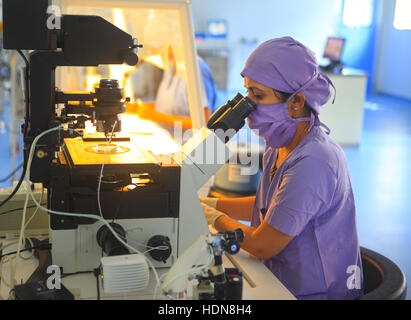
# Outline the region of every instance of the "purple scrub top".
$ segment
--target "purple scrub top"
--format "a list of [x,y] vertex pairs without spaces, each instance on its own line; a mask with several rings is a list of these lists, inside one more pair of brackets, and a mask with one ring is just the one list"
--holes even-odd
[[276,149],[268,147],[264,153],[263,164],[263,172],[254,205],[251,225],[256,228],[264,221],[283,233],[294,237],[292,241],[277,255],[263,262],[297,299],[354,299],[363,294],[363,277],[356,223],[354,200],[348,167],[343,150],[324,133],[319,126],[315,126],[308,135],[286,159],[278,169],[270,182],[270,172],[276,158]]

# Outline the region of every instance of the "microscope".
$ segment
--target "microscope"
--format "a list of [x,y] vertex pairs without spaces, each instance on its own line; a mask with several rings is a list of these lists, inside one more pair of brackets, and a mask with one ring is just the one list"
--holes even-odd
[[[50,17],[47,11],[52,2],[45,0],[16,0],[10,1],[6,0],[3,3],[4,49],[31,50],[29,61],[29,66],[26,70],[26,81],[25,96],[27,105],[25,120],[22,130],[24,134],[24,149],[27,153],[34,138],[40,133],[55,126],[66,123],[70,129],[78,129],[84,128],[84,121],[91,119],[96,125],[98,131],[108,133],[117,120],[115,132],[121,131],[121,125],[117,115],[125,111],[122,89],[118,87],[118,81],[110,79],[102,80],[94,93],[65,93],[55,88],[55,71],[58,66],[97,66],[101,64],[123,64],[136,65],[138,61],[137,51],[138,45],[137,40],[105,20],[97,16],[67,15],[61,16],[60,29],[48,29],[47,21]],[[50,183],[51,164],[58,146],[62,144],[62,139],[76,136],[75,131],[71,130],[53,139],[49,138],[43,140],[44,146],[40,147],[37,152],[44,156],[34,158],[30,177],[32,182]],[[65,105],[60,116],[57,115],[56,108],[60,103]],[[78,102],[77,106],[72,104]]]
[[[183,253],[200,235],[209,233],[197,192],[231,156],[226,143],[244,125],[246,117],[255,110],[255,104],[246,97],[238,95],[220,108],[212,117],[207,126],[202,128],[175,154],[158,156],[133,144],[128,137],[113,137],[113,133],[121,131],[121,120],[119,116],[124,111],[127,101],[116,79],[102,79],[94,92],[65,92],[55,87],[55,69],[62,66],[97,66],[107,64],[121,64],[136,65],[138,61],[137,50],[140,46],[133,37],[100,17],[83,15],[61,15],[61,29],[49,29],[47,25],[49,0],[3,0],[4,49],[31,50],[27,64],[25,75],[26,114],[22,130],[24,138],[24,159],[27,163],[29,151],[35,138],[46,130],[60,126],[64,128],[42,137],[35,146],[35,150],[29,173],[31,182],[42,183],[47,190],[47,208],[54,211],[73,213],[81,216],[65,216],[50,214],[50,240],[52,244],[52,263],[61,267],[64,274],[93,270],[99,266],[102,255],[120,255],[129,253],[128,249],[120,243],[103,223],[80,215],[88,214],[101,215],[124,241],[148,251],[147,255],[156,268],[172,266]],[[87,120],[91,121],[99,132],[104,133],[103,137],[84,137],[83,132]],[[206,155],[220,155],[223,160],[217,163],[197,160],[196,155],[200,150]],[[110,138],[116,146],[105,143]]]

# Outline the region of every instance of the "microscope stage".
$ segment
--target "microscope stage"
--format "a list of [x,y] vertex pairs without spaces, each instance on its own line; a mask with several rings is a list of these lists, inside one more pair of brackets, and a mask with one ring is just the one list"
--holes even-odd
[[108,146],[108,142],[98,141],[85,141],[81,138],[64,139],[66,153],[72,165],[76,166],[95,165],[100,165],[104,163],[105,165],[134,164],[154,164],[158,162],[153,154],[140,148],[130,141],[116,141],[112,142]]

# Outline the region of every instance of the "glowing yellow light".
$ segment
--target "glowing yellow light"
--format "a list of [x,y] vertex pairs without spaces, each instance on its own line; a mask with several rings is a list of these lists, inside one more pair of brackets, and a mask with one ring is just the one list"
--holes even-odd
[[95,73],[93,68],[91,67],[87,67],[86,86],[86,90],[90,92],[93,91],[96,86],[98,86],[101,79],[101,77],[100,75]]
[[160,54],[151,56],[145,58],[145,62],[146,61],[155,66],[161,69],[164,69],[164,66],[161,55]]
[[163,154],[164,155],[174,153],[182,148],[175,142],[171,136],[164,131],[157,125],[154,122],[140,119],[136,114],[121,114],[122,128],[122,134],[130,137],[131,142],[136,145],[145,150],[151,151],[154,154],[159,155]]
[[[150,151],[153,155],[163,155],[172,154],[181,150],[181,146],[165,131],[152,121],[142,120],[135,114],[122,113],[120,114],[122,131],[117,136],[122,136],[129,137],[132,144],[144,150]],[[137,68],[126,65],[109,65],[109,78],[118,80],[120,85],[124,90],[125,96],[130,97],[131,102],[135,102],[134,93],[131,80],[129,76]],[[127,26],[125,16],[123,9],[113,8],[112,10],[113,24],[127,33]],[[102,78],[101,75],[95,73],[95,68],[89,67],[87,70],[86,84],[87,91],[93,91]],[[164,65],[161,54],[156,54],[145,59],[146,60],[159,68],[164,69]],[[90,121],[86,121],[85,133],[95,133],[96,129]],[[150,12],[149,20],[153,18],[155,13],[154,10]]]
[[112,11],[113,19],[114,23],[117,27],[121,29],[125,32],[127,32],[127,30],[124,15],[123,10],[119,8],[113,8]]

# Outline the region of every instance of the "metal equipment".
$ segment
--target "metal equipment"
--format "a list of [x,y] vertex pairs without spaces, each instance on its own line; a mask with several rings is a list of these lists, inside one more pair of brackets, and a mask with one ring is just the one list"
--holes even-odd
[[[111,222],[110,226],[119,237],[132,246],[142,251],[149,250],[149,258],[155,267],[170,267],[198,236],[209,232],[203,213],[197,192],[226,161],[230,155],[225,143],[244,125],[244,120],[256,107],[249,99],[238,96],[219,111],[222,117],[214,117],[211,129],[220,129],[215,131],[202,127],[177,153],[166,155],[156,155],[133,143],[129,137],[114,136],[121,128],[118,115],[124,111],[124,104],[128,102],[116,80],[103,79],[95,92],[67,93],[55,88],[55,71],[58,66],[97,66],[101,64],[137,64],[137,41],[129,35],[99,16],[61,15],[61,29],[47,29],[48,0],[3,0],[4,45],[6,49],[25,49],[34,50],[30,55],[26,81],[27,112],[23,128],[25,157],[27,162],[30,148],[35,138],[48,129],[63,125],[65,129],[56,131],[42,137],[36,145],[30,172],[30,182],[40,182],[47,190],[47,206],[49,210],[69,213],[98,215]],[[93,270],[99,266],[102,255],[126,254],[130,252],[110,235],[110,230],[102,222],[87,218],[50,214],[50,235],[52,243],[52,263],[63,268],[64,273]],[[85,120],[92,120],[100,134],[88,135],[83,133]],[[220,162],[213,159],[216,155],[220,157]]]
[[[72,129],[81,128],[85,116],[99,123],[97,129],[106,132],[111,128],[119,113],[124,112],[121,90],[115,81],[103,80],[100,84],[100,88],[94,93],[65,93],[55,89],[55,69],[60,66],[97,66],[101,64],[119,64],[126,63],[134,66],[138,61],[137,53],[138,43],[131,36],[98,16],[66,15],[61,16],[61,29],[49,29],[47,23],[49,16],[47,12],[50,2],[46,0],[29,1],[25,0],[9,1],[5,0],[3,7],[4,49],[20,49],[36,50],[30,53],[29,62],[30,66],[26,80],[25,97],[28,102],[25,123],[22,129],[24,133],[25,157],[35,136],[48,129],[63,123],[70,123]],[[52,163],[64,137],[72,137],[78,135],[73,131],[67,131],[64,136],[48,137],[42,141],[44,145],[39,147],[37,152],[45,155],[34,159],[30,176],[32,182],[41,182],[47,185],[50,183]],[[65,104],[59,117],[56,106],[60,104]],[[81,102],[78,108],[72,108],[71,101]],[[90,108],[85,105],[86,100],[90,102],[94,108]],[[75,115],[84,115],[78,119]]]
[[213,261],[207,269],[207,275],[195,275],[198,282],[194,295],[196,299],[203,300],[242,300],[242,275],[236,268],[226,269],[223,268],[222,257],[224,253],[235,254],[240,250],[240,244],[244,238],[244,232],[240,229],[222,233],[202,235],[182,254],[167,274],[163,282],[163,293],[170,298],[176,299],[180,299],[185,297],[187,286],[187,282],[191,270],[201,256],[213,255]]

